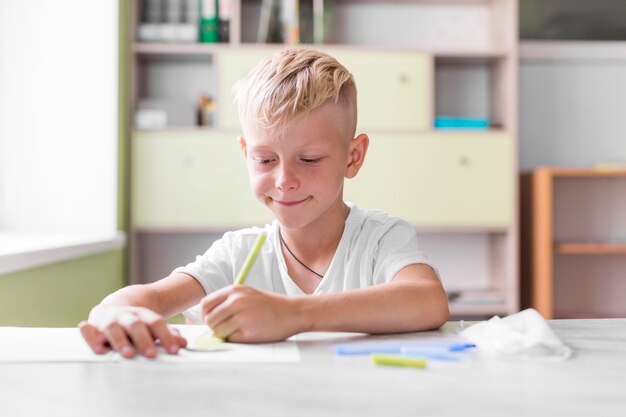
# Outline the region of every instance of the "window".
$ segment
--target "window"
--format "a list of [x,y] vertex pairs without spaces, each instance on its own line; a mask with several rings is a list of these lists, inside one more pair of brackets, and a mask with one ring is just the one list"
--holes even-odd
[[519,4],[520,10],[520,37],[524,39],[547,40],[626,40],[626,2],[622,0],[520,0]]
[[118,48],[118,2],[109,0],[1,0],[0,5],[0,123],[0,229],[84,232],[115,231],[117,221]]

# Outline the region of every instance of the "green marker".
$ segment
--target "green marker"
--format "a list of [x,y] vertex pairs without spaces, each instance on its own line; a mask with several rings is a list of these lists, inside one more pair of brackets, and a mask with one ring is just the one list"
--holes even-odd
[[375,354],[371,356],[373,364],[379,365],[383,365],[398,366],[407,367],[426,368],[427,363],[426,359],[402,356],[402,355]]
[[247,257],[235,281],[235,285],[243,285],[251,268],[252,267],[261,248],[266,239],[266,234],[267,233],[263,232],[258,235],[253,247]]
[[[258,235],[253,247],[247,257],[235,281],[235,285],[243,285],[249,272],[252,267],[261,248],[266,239],[266,233],[264,232]],[[193,347],[187,350],[206,351],[220,351],[224,350],[224,346],[222,344],[228,340],[219,338],[211,334],[212,335],[200,335],[194,340]]]

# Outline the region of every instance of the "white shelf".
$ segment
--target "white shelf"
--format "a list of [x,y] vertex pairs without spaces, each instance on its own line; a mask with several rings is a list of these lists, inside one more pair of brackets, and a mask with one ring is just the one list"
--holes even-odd
[[532,61],[566,61],[570,60],[589,61],[598,60],[602,61],[613,60],[623,61],[626,57],[626,41],[521,41],[519,49],[519,56],[521,60],[529,62]]
[[[479,209],[483,216],[474,222],[439,220],[428,226],[414,224],[425,250],[447,276],[449,285],[484,289],[471,294],[465,291],[462,297],[450,304],[455,317],[514,313],[518,308],[517,214],[514,209],[508,210],[506,220],[492,221],[488,209],[503,203],[517,208],[516,163],[512,162],[517,156],[517,0],[339,0],[334,3],[336,33],[327,35],[324,45],[310,45],[328,51],[349,67],[356,65],[354,72],[359,84],[368,86],[379,95],[360,106],[360,120],[382,122],[365,128],[374,145],[376,139],[399,135],[419,141],[421,136],[428,139],[419,143],[421,155],[430,155],[438,149],[442,160],[465,166],[459,175],[439,170],[444,186],[427,192],[443,202],[438,207],[459,207],[467,212],[471,202],[485,201],[497,194],[483,190],[471,194],[459,201],[445,196],[455,190],[468,191],[461,183],[487,166],[481,154],[474,155],[483,143],[487,157],[506,143],[512,150],[497,161],[507,161],[507,169],[489,167],[487,178],[506,178],[506,200],[496,197]],[[234,15],[231,21],[231,43],[183,44],[133,42],[131,49],[135,66],[133,74],[134,103],[138,97],[162,97],[162,85],[181,83],[187,86],[185,100],[189,101],[189,87],[207,88],[217,104],[217,127],[174,126],[152,131],[133,129],[133,140],[151,147],[143,156],[148,159],[167,146],[180,153],[185,143],[195,138],[195,147],[206,147],[212,136],[236,134],[226,84],[231,85],[241,69],[267,52],[289,45],[255,43],[261,0],[234,0]],[[190,242],[205,243],[203,234],[219,236],[227,223],[217,225],[187,216],[167,224],[162,221],[142,223],[135,205],[135,224],[131,231],[136,243],[131,260],[139,277],[160,276],[183,258],[182,248]],[[394,72],[383,69],[382,61],[392,56],[420,56],[427,64],[407,67],[404,80],[421,77],[427,81],[390,97],[370,87],[385,82],[393,86],[401,77],[384,77]],[[486,130],[434,129],[434,119],[436,115],[463,117],[487,117],[494,126]],[[380,101],[393,102],[403,110],[416,108],[401,121],[390,123],[379,109]],[[134,176],[147,184],[135,183],[134,190],[162,189],[163,181],[156,178],[160,171]],[[196,74],[185,64],[211,74],[211,78],[201,82],[196,78],[180,79],[181,69]],[[415,193],[421,175],[397,186]],[[182,166],[200,156],[185,148],[186,155],[179,154]],[[376,58],[349,61],[349,57],[361,53],[377,53]],[[157,253],[165,255],[148,267],[144,260]],[[405,91],[419,92],[410,100],[400,98]],[[378,73],[374,81],[366,79],[374,68]],[[153,214],[164,205],[147,205]],[[241,52],[245,59],[233,59],[234,51]],[[466,164],[467,155],[474,156],[471,160],[483,163]],[[374,161],[375,149],[371,145],[370,161]],[[178,100],[169,90],[166,99]],[[171,118],[171,123],[182,123],[182,119]],[[157,167],[161,156],[150,163]],[[174,177],[188,167],[171,173]],[[141,76],[155,76],[147,82]],[[427,176],[442,166],[440,162]],[[365,109],[376,109],[365,116]],[[425,211],[424,204],[414,206]],[[384,166],[387,157],[378,161]],[[203,151],[215,152],[215,147]],[[427,104],[415,105],[420,100]]]

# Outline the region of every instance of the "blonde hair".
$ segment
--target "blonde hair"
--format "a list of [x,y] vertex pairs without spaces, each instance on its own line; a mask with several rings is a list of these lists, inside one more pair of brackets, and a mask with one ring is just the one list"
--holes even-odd
[[357,111],[356,107],[356,86],[352,74],[334,58],[327,54],[316,50],[304,48],[295,48],[281,51],[272,55],[255,66],[235,87],[240,120],[242,124],[253,122],[255,126],[264,129],[280,129],[295,119],[309,113],[313,110],[330,101],[341,104],[347,110],[346,127],[350,129],[350,136],[354,135],[356,128]]

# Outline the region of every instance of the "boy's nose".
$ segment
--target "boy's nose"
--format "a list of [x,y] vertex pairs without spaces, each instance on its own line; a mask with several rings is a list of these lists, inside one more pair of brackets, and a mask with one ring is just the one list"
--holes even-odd
[[299,181],[297,176],[293,170],[285,165],[281,165],[278,170],[278,174],[276,180],[276,188],[282,190],[295,189],[299,187]]

